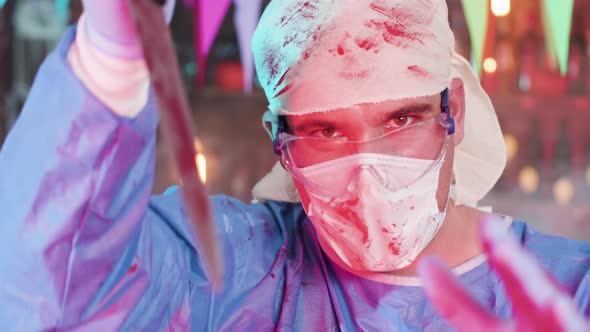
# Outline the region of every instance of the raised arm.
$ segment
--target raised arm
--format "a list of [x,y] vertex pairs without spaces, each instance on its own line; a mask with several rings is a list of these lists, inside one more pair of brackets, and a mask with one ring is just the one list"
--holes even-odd
[[[121,9],[122,0],[87,0],[86,25],[82,19],[77,29],[70,30],[39,70],[30,94],[21,114],[0,152],[0,244],[0,324],[2,330],[23,331],[36,331],[74,326],[97,310],[105,299],[103,285],[116,276],[118,266],[131,263],[122,261],[138,236],[147,212],[153,179],[157,114],[148,92],[147,72],[132,45],[132,34],[120,34],[127,39],[116,40],[116,25],[102,25],[107,18],[112,23],[114,9]],[[141,292],[132,288],[125,294],[127,303],[134,303]],[[141,282],[133,287],[146,287]]]

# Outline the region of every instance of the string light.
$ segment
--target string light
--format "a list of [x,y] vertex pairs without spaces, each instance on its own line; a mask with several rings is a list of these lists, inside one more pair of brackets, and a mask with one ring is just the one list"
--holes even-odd
[[519,147],[518,142],[514,136],[510,134],[505,134],[504,137],[505,144],[507,152],[507,156],[508,162],[512,161],[518,152]]
[[492,0],[491,5],[491,10],[494,15],[498,17],[505,16],[509,14],[511,9],[511,5],[510,0]]
[[558,204],[562,206],[566,206],[573,200],[574,194],[574,187],[572,183],[569,179],[565,178],[561,178],[554,184],[553,191],[554,197]]
[[195,163],[197,167],[200,179],[203,184],[206,184],[207,180],[207,161],[205,156],[202,152],[202,149],[203,150],[201,141],[199,139],[195,138],[194,143],[195,148],[197,152],[197,153],[195,157]]
[[520,172],[518,176],[518,184],[522,191],[529,194],[533,193],[538,190],[539,184],[539,176],[538,172],[534,168],[530,166],[525,166]]
[[199,177],[204,185],[207,181],[207,164],[205,156],[201,153],[197,153],[197,154],[196,158],[195,158],[198,169]]
[[492,73],[496,72],[497,68],[497,63],[495,59],[490,57],[489,57],[484,60],[483,65],[484,71],[487,73]]

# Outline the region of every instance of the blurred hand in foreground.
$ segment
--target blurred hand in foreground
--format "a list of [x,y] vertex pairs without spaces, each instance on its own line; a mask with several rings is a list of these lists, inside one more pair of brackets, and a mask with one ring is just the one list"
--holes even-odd
[[539,266],[531,255],[522,248],[515,237],[496,220],[483,220],[480,229],[480,236],[491,267],[501,278],[512,305],[513,319],[508,321],[498,318],[472,298],[446,265],[434,258],[424,258],[419,265],[419,273],[427,296],[443,318],[460,331],[484,331],[488,332],[529,331],[590,331],[590,324],[578,310],[569,296],[550,275]]

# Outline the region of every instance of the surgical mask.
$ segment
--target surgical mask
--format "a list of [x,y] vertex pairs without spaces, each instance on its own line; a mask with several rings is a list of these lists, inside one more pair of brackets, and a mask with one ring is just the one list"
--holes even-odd
[[[385,272],[404,268],[411,264],[422,250],[429,244],[441,226],[445,216],[446,204],[443,211],[439,211],[436,196],[440,171],[444,154],[438,160],[418,159],[371,153],[359,153],[300,169],[301,175],[315,186],[305,187],[310,199],[306,211],[316,231],[320,244],[327,255],[335,262],[348,270],[357,271]],[[332,190],[321,190],[328,188],[332,189],[344,186],[342,195],[327,194]]]

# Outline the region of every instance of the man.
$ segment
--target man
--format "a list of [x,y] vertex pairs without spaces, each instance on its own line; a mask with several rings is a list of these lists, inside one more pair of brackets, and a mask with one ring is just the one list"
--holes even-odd
[[[275,0],[267,7],[253,40],[258,74],[271,105],[264,119],[282,162],[254,190],[259,203],[247,205],[221,195],[211,199],[225,265],[224,289],[216,294],[207,282],[187,224],[177,189],[150,199],[157,119],[138,45],[123,0],[86,0],[86,14],[43,65],[29,99],[0,156],[0,203],[6,220],[0,227],[3,249],[0,261],[0,322],[11,330],[55,330],[358,331],[446,331],[453,325],[464,330],[583,330],[586,324],[580,312],[590,315],[590,245],[538,234],[524,224],[471,207],[494,185],[504,166],[505,159],[500,130],[492,107],[464,59],[453,52],[445,1]],[[520,248],[521,244],[537,255],[545,269],[552,271],[562,286],[557,286]],[[477,233],[482,223],[485,256]],[[439,261],[454,267],[451,275]]]

